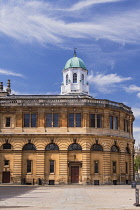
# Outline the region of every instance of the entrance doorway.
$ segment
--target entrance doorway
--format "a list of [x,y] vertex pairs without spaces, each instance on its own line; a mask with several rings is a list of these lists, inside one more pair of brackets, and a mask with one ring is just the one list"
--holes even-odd
[[10,183],[10,171],[3,171],[2,178],[2,183]]
[[71,166],[71,183],[79,183],[79,166]]

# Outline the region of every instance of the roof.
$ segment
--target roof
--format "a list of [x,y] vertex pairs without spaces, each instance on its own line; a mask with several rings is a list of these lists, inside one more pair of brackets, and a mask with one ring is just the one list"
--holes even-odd
[[71,58],[66,62],[64,69],[73,68],[82,68],[86,70],[86,67],[82,59],[79,58],[75,56]]

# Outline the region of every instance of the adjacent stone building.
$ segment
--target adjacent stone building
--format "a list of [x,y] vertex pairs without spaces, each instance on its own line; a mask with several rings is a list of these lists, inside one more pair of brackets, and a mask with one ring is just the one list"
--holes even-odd
[[70,184],[74,183],[81,184],[110,184],[129,183],[133,178],[133,150],[134,146],[133,131],[133,125],[134,117],[131,108],[123,104],[107,100],[95,99],[89,95],[89,85],[87,81],[87,77],[88,71],[83,61],[77,57],[75,52],[73,58],[68,60],[63,70],[63,82],[61,86],[61,95],[11,95],[10,81],[8,80],[7,88],[4,92],[2,81],[0,84],[0,183],[42,184]]

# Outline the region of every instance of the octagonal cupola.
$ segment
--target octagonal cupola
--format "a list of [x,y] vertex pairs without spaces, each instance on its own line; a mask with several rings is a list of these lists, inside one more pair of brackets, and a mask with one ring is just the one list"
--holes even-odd
[[89,85],[87,81],[88,70],[87,69],[82,59],[78,58],[76,53],[76,49],[75,48],[73,57],[69,59],[66,63],[64,68],[62,72],[63,74],[63,82],[61,86],[61,95],[72,94],[80,94],[89,95]]

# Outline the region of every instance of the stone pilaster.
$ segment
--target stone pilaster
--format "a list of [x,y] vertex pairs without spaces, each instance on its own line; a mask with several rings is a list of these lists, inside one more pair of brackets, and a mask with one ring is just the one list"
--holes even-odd
[[82,155],[82,180],[83,184],[87,184],[90,183],[90,178],[91,180],[90,173],[91,175],[90,168],[90,151],[85,151],[87,152],[83,152]]
[[125,154],[126,153],[122,152],[121,151],[119,159],[120,167],[120,171],[119,169],[120,175],[120,184],[125,184],[126,182],[126,177],[125,164],[126,163],[125,158]]
[[110,151],[105,151],[103,155],[103,183],[106,184],[111,184],[112,183],[111,180],[111,156]]
[[45,156],[44,152],[38,152],[36,155],[36,176],[39,178],[44,179],[44,174],[45,162],[44,158],[45,160],[44,156]]
[[67,151],[61,152],[60,150],[59,157],[59,184],[67,184],[68,180],[68,164],[67,155]]
[[22,165],[22,150],[20,153],[20,151],[16,153],[14,153],[14,159],[13,164],[14,162],[13,173],[13,182],[15,183],[19,183],[20,185],[22,177],[21,175]]

